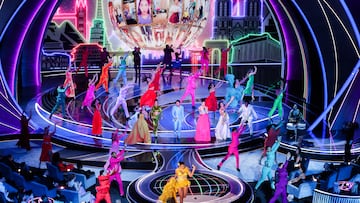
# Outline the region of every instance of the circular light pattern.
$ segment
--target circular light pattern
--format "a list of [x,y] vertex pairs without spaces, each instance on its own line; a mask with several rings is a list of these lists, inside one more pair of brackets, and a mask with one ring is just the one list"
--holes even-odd
[[110,23],[114,32],[118,37],[130,47],[139,47],[147,49],[162,49],[167,44],[175,46],[173,47],[187,46],[196,40],[196,39],[202,32],[207,22],[209,11],[210,0],[110,0],[108,3],[108,13],[109,17]]

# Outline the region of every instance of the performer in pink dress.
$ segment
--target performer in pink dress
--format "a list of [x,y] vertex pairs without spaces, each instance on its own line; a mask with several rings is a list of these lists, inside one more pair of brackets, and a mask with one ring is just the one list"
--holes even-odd
[[210,124],[208,114],[208,109],[205,104],[205,100],[202,100],[200,107],[198,108],[199,110],[199,117],[197,123],[195,137],[194,136],[195,141],[200,142],[209,142],[211,141],[210,130]]
[[124,130],[122,134],[119,135],[119,129],[116,129],[115,132],[112,133],[112,138],[111,136],[112,142],[112,144],[110,149],[109,151],[111,156],[112,151],[113,152],[117,152],[119,151],[120,143],[120,139],[125,136],[127,135],[126,132],[127,129]]
[[76,85],[73,81],[71,67],[68,67],[67,71],[66,72],[66,76],[65,80],[63,84],[64,87],[69,86],[69,88],[65,91],[65,95],[69,98],[75,98],[75,91]]
[[209,65],[209,52],[207,48],[205,47],[203,47],[203,49],[201,53],[201,61],[200,59],[201,66],[201,70],[203,70],[203,73],[205,77],[208,73]]
[[124,149],[118,152],[112,152],[110,158],[109,158],[104,166],[104,169],[108,171],[108,175],[109,173],[110,175],[109,181],[111,185],[111,183],[114,179],[116,180],[118,184],[119,190],[121,196],[124,196],[124,192],[122,180],[120,174],[122,169],[120,163],[124,158],[125,150],[126,149]]
[[95,83],[97,82],[98,78],[98,74],[95,74],[92,79],[89,79],[88,88],[87,92],[86,93],[85,97],[82,103],[81,109],[83,109],[86,105],[86,107],[90,107],[91,105],[91,104],[95,98],[95,92],[94,94],[95,88]]
[[240,171],[239,166],[239,154],[238,150],[239,140],[239,136],[243,133],[245,129],[245,125],[244,124],[240,124],[239,128],[237,130],[234,128],[233,127],[232,134],[232,140],[228,148],[228,151],[226,155],[217,166],[217,169],[220,170],[220,169],[223,164],[232,154],[235,156],[236,162],[236,170],[239,171]]
[[195,97],[196,83],[196,79],[198,79],[199,78],[201,74],[201,70],[196,73],[192,75],[192,73],[188,78],[188,84],[186,88],[185,92],[180,99],[180,103],[190,94],[192,101],[192,107],[195,108]]

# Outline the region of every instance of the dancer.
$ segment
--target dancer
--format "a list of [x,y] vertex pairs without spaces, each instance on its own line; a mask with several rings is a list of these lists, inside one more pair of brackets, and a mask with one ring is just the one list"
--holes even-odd
[[152,82],[154,86],[154,91],[157,93],[159,93],[160,89],[160,77],[163,72],[165,68],[165,67],[161,61],[157,66],[157,67],[154,72],[153,75],[151,84]]
[[107,47],[103,47],[103,49],[101,53],[100,54],[100,67],[102,67],[107,63],[109,63],[109,61],[111,58],[110,54],[109,53],[106,48]]
[[66,76],[65,80],[63,84],[64,87],[69,86],[69,88],[65,91],[65,95],[69,98],[75,98],[75,91],[76,85],[73,81],[72,74],[71,66],[70,68],[69,66],[66,72]]
[[56,122],[54,125],[54,131],[50,133],[49,130],[50,126],[45,127],[44,130],[43,139],[42,148],[39,160],[40,160],[39,165],[39,169],[41,165],[41,162],[49,162],[51,161],[52,153],[52,148],[51,139],[54,134],[55,134],[56,130]]
[[27,151],[31,150],[30,144],[29,123],[30,119],[31,121],[32,115],[32,111],[30,111],[30,114],[28,118],[26,117],[25,112],[24,110],[23,112],[20,119],[20,123],[21,127],[20,136],[18,141],[16,145],[27,150]]
[[[95,108],[92,121],[92,135],[97,137],[101,137],[102,135],[102,119],[100,111],[101,109],[101,105],[99,99],[95,100]],[[102,145],[100,144],[101,140],[99,140],[96,138],[94,138],[95,144],[98,146]]]
[[161,117],[162,109],[158,104],[158,100],[156,99],[155,98],[155,102],[151,110],[151,114],[150,114],[152,119],[153,129],[154,134],[157,138],[158,124]]
[[168,68],[170,72],[170,74],[171,76],[173,71],[172,68],[172,52],[174,52],[174,51],[171,44],[169,47],[168,43],[164,49],[163,48],[164,55],[163,62],[164,66]]
[[226,155],[220,162],[217,166],[217,170],[221,170],[220,169],[225,161],[232,155],[236,156],[235,157],[236,163],[236,170],[239,171],[240,171],[239,166],[239,154],[238,150],[239,140],[239,136],[243,133],[245,129],[245,125],[244,124],[240,124],[240,125],[238,128],[238,129],[233,128],[232,131],[231,136],[232,134],[232,140],[228,148],[228,151]]
[[273,106],[269,112],[268,115],[269,120],[271,120],[271,118],[277,108],[278,112],[278,114],[280,119],[283,120],[283,114],[282,101],[284,92],[286,91],[287,85],[284,80],[285,79],[281,79],[280,84],[280,85],[279,89],[276,90],[276,94],[277,96],[274,102]]
[[175,176],[177,183],[176,182],[176,187],[178,191],[180,199],[180,203],[183,203],[184,198],[186,198],[187,192],[190,185],[191,184],[187,177],[191,177],[193,176],[196,169],[196,165],[192,165],[192,171],[190,172],[189,168],[186,166],[185,166],[184,162],[179,162],[179,166],[178,167],[175,171]]
[[85,97],[82,103],[81,109],[83,109],[85,107],[90,107],[91,104],[95,98],[95,92],[94,94],[95,88],[95,83],[97,82],[98,78],[98,74],[95,74],[92,79],[89,79],[88,85],[88,89],[87,89]]
[[[226,107],[229,106],[233,108],[237,107],[237,106],[241,100],[243,92],[243,89],[241,85],[246,79],[247,78],[243,78],[240,82],[237,78],[235,81],[235,83],[234,87],[228,87],[226,90],[226,97],[228,104],[227,102]],[[227,73],[226,78],[230,76]]]
[[125,150],[125,148],[120,151],[116,152],[111,152],[111,155],[107,161],[104,166],[104,169],[108,171],[108,174],[110,174],[109,180],[110,184],[114,179],[117,181],[119,189],[120,195],[120,196],[124,196],[124,192],[122,180],[120,174],[122,169],[120,163],[124,158]]
[[278,176],[278,181],[276,184],[276,189],[273,196],[270,200],[269,203],[275,203],[275,202],[281,194],[282,198],[282,203],[286,203],[288,202],[287,197],[287,193],[288,175],[287,169],[288,163],[288,161],[291,155],[289,154],[291,153],[287,153],[287,158],[285,162],[286,163],[280,163],[278,166],[277,172]]
[[215,90],[221,86],[222,84],[221,82],[217,83],[216,86],[211,82],[208,87],[209,92],[209,96],[207,97],[205,101],[205,105],[207,106],[209,111],[214,111],[214,113],[217,109],[217,100],[215,94]]
[[175,104],[172,108],[172,116],[174,124],[174,132],[176,135],[178,139],[180,136],[181,131],[182,127],[182,123],[184,119],[184,108],[181,104],[180,106],[180,100],[176,100],[176,106]]
[[205,104],[205,99],[203,99],[198,109],[199,111],[199,117],[196,126],[196,130],[194,140],[198,142],[207,142],[211,141],[210,130],[210,124],[208,114],[208,109]]
[[120,105],[121,105],[125,114],[126,119],[128,120],[130,117],[126,101],[126,97],[128,89],[132,86],[129,85],[126,85],[120,84],[120,88],[118,98],[117,96],[115,104],[110,111],[110,115],[113,116],[114,116],[116,110],[117,111]]
[[271,188],[274,189],[275,189],[275,184],[273,179],[272,170],[272,166],[274,165],[276,152],[280,145],[281,137],[280,135],[272,147],[268,147],[267,149],[266,158],[265,164],[262,169],[262,173],[260,178],[257,183],[255,187],[255,190],[257,190],[264,181],[265,181],[267,177],[268,179],[271,183]]
[[141,74],[141,54],[140,49],[139,47],[135,47],[133,53],[132,51],[133,57],[134,66],[135,72],[135,82],[136,84],[138,80],[139,85],[141,81],[140,82]]
[[121,76],[123,80],[123,84],[127,84],[126,67],[127,67],[126,60],[129,54],[129,52],[124,55],[125,56],[120,56],[119,60],[120,60],[119,68],[116,78],[113,80],[114,84],[115,85],[120,78]]
[[149,130],[148,125],[145,119],[145,115],[143,115],[148,113],[143,109],[142,109],[138,119],[134,125],[132,129],[132,130],[128,136],[124,141],[125,144],[135,144],[139,142],[140,143],[151,143],[151,137],[149,133]]
[[257,120],[258,118],[258,116],[253,107],[250,103],[249,99],[248,98],[244,98],[244,104],[242,104],[238,111],[239,115],[240,113],[241,122],[239,123],[243,124],[247,124],[249,128],[250,134],[251,137],[253,134],[253,128],[252,123],[253,119]]
[[169,201],[177,203],[176,198],[177,191],[176,186],[176,178],[172,176],[173,177],[170,177],[163,189],[162,192],[162,193],[159,197],[159,201],[161,201],[161,203],[167,203]]
[[198,79],[199,78],[201,74],[201,70],[194,74],[190,74],[188,78],[188,84],[184,93],[180,99],[180,103],[189,95],[191,96],[192,104],[192,108],[195,109],[195,97],[196,83],[196,79]]
[[126,134],[127,127],[123,132],[123,133],[119,135],[119,129],[117,129],[113,132],[111,136],[112,142],[112,144],[110,149],[109,151],[111,156],[112,151],[113,152],[117,152],[119,151],[120,143],[120,139],[128,134]]
[[196,6],[196,2],[194,0],[190,0],[188,7],[189,16],[190,20],[194,20],[194,15]]
[[224,48],[221,49],[221,59],[219,68],[216,72],[215,74],[216,76],[218,73],[218,78],[220,78],[221,72],[222,69],[223,71],[223,76],[225,77],[227,73],[228,54],[228,53],[230,50],[232,46],[230,43],[230,46],[227,48],[226,49]]
[[221,141],[226,140],[229,136],[230,138],[229,120],[229,116],[225,109],[225,107],[223,103],[219,103],[223,105],[219,110],[219,112],[220,116],[215,129],[215,133],[216,141]]
[[248,78],[245,89],[243,91],[242,98],[241,98],[243,101],[244,96],[251,96],[252,100],[256,99],[254,97],[254,77],[257,72],[257,68],[255,65],[254,68],[249,70],[246,76],[244,77],[247,78]]
[[271,124],[266,127],[266,134],[265,132],[266,137],[264,141],[264,149],[261,156],[259,160],[259,164],[261,164],[261,162],[262,158],[266,156],[267,149],[268,147],[272,147],[275,142],[276,141],[278,136],[280,133],[281,128],[282,124],[282,122],[281,122],[277,124]]
[[150,78],[146,78],[147,81],[149,85],[148,86],[148,90],[141,96],[140,101],[140,107],[147,107],[152,108],[152,107],[154,104],[157,97],[155,90],[155,85],[153,81],[152,82]]
[[89,48],[85,48],[85,50],[83,50],[82,55],[81,61],[78,67],[77,66],[76,74],[82,66],[83,67],[84,67],[85,72],[85,76],[87,79],[88,75],[88,65],[87,63],[88,57],[90,53],[88,49]]
[[111,198],[109,190],[110,190],[110,176],[108,172],[103,170],[101,170],[99,175],[98,178],[99,186],[97,186],[95,187],[96,191],[96,198],[95,203],[99,203],[104,201],[107,203],[111,203]]
[[203,76],[206,76],[208,74],[209,66],[209,50],[205,47],[203,47],[203,49],[201,53],[201,61],[200,59],[201,66],[201,70],[203,70]]
[[109,79],[109,68],[111,67],[112,63],[112,61],[109,62],[102,67],[102,74],[101,72],[99,83],[97,84],[95,89],[97,90],[101,87],[99,86],[103,86],[103,89],[104,87],[106,93],[109,93],[109,87],[108,83]]
[[71,86],[67,85],[67,86],[60,85],[59,87],[58,85],[57,92],[56,103],[51,112],[49,116],[49,119],[51,119],[53,114],[57,110],[59,106],[61,106],[63,118],[65,118],[66,114],[65,113],[65,96],[66,98],[65,91]]

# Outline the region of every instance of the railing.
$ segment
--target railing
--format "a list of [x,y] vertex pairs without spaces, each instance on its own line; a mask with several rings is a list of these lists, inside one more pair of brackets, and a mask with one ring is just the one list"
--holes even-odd
[[335,203],[360,203],[360,196],[348,195],[344,195],[331,193],[327,192],[317,189],[315,189],[314,192],[312,202],[321,203],[326,203],[330,202]]

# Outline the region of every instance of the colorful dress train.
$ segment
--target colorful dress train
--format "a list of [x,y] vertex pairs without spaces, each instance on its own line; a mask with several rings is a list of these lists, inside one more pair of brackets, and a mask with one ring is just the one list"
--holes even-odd
[[204,111],[206,110],[199,110],[199,117],[197,123],[195,137],[194,136],[195,141],[202,142],[207,142],[211,141],[210,130],[210,125],[209,118],[207,112]]
[[151,143],[151,139],[149,131],[148,125],[144,117],[144,114],[140,114],[138,119],[134,125],[131,132],[128,136],[124,141],[125,144],[135,144],[139,142],[140,143]]

